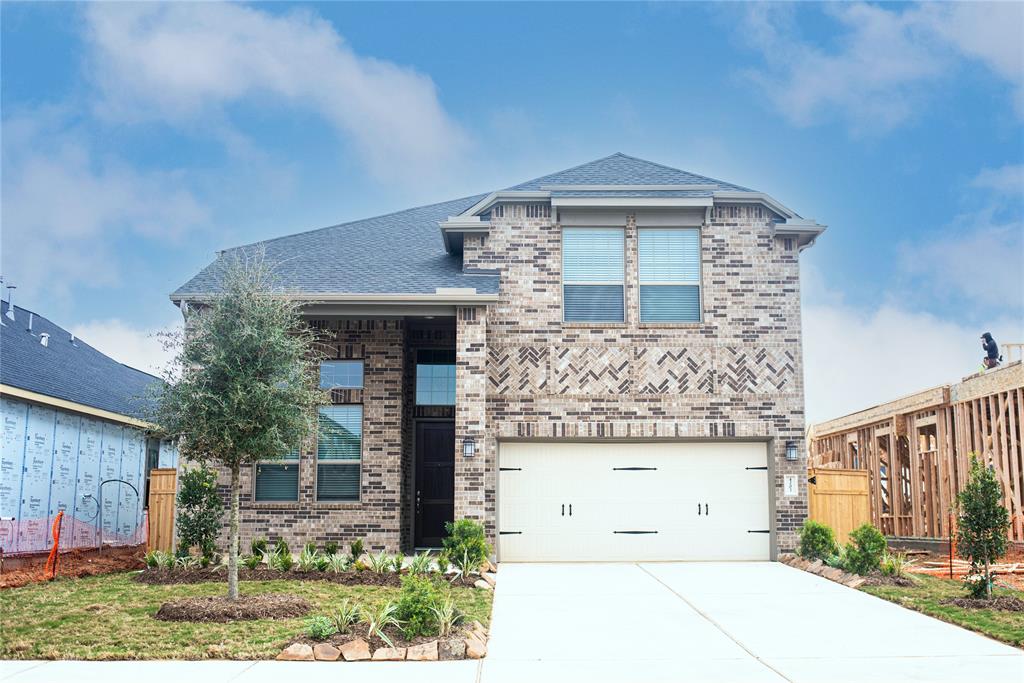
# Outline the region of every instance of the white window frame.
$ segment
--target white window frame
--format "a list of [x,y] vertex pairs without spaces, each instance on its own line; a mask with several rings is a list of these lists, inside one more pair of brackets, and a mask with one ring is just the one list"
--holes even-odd
[[[644,325],[697,325],[703,323],[703,297],[704,293],[703,280],[703,228],[695,226],[658,226],[654,227],[637,227],[637,275],[638,281],[637,298],[639,322]],[[640,254],[640,241],[642,232],[655,232],[664,230],[688,230],[697,232],[698,253],[697,274],[696,281],[643,281]],[[696,321],[645,321],[642,316],[641,291],[640,287],[647,286],[681,286],[689,286],[697,285],[698,290],[698,317]]]
[[[560,238],[560,294],[562,302],[562,322],[574,325],[604,326],[609,325],[624,325],[628,319],[628,312],[626,286],[627,261],[628,251],[625,226],[594,226],[574,225],[562,227]],[[564,235],[567,230],[598,230],[617,231],[622,234],[623,256],[623,272],[621,281],[569,281],[564,278],[565,264],[565,244]],[[565,285],[586,286],[590,285],[597,286],[620,286],[622,290],[623,315],[621,320],[594,321],[582,320],[567,320],[565,312]]]

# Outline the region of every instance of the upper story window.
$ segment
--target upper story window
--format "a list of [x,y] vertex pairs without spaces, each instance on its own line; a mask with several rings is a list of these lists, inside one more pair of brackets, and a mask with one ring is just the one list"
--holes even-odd
[[700,275],[701,266],[700,231],[695,228],[641,228],[638,232],[640,322],[699,322],[701,318]]
[[328,360],[322,362],[320,366],[320,388],[327,389],[356,389],[363,388],[363,360]]
[[624,322],[624,230],[620,228],[564,228],[562,232],[562,271],[564,320],[568,322]]
[[420,349],[417,353],[415,387],[417,405],[436,406],[444,406],[455,405],[455,389],[456,383],[455,350]]
[[335,405],[321,407],[319,411],[316,497],[319,502],[335,502],[358,501],[360,496],[360,469],[361,465],[363,405]]

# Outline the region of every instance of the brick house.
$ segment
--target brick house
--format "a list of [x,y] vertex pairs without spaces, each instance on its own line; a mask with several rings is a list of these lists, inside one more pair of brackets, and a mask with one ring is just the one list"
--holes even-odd
[[[763,193],[619,154],[501,190],[262,242],[284,285],[307,301],[307,320],[320,331],[328,356],[320,375],[333,400],[320,409],[319,436],[282,460],[260,464],[243,475],[242,541],[255,536],[287,539],[291,545],[365,537],[368,547],[398,551],[439,545],[445,521],[466,516],[484,522],[500,560],[767,559],[792,548],[807,507],[798,254],[824,230]],[[228,251],[171,295],[179,306],[212,295]]]

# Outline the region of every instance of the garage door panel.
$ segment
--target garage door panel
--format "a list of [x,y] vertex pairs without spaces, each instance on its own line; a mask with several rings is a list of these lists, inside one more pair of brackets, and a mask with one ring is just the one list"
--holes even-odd
[[750,533],[768,529],[769,522],[767,455],[765,443],[591,443],[537,442],[533,443],[504,443],[500,445],[499,504],[499,557],[505,561],[767,560],[770,554],[770,534]]

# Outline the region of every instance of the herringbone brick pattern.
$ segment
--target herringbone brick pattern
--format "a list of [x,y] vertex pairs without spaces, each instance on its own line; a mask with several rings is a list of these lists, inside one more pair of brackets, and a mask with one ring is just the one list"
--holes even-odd
[[784,393],[793,388],[796,363],[794,353],[788,348],[723,346],[718,349],[718,361],[717,365],[719,389],[723,394],[761,394]]
[[631,350],[627,347],[561,347],[552,356],[552,370],[555,380],[556,393],[576,395],[629,394],[631,389],[630,370]]
[[635,352],[634,376],[638,378],[636,391],[643,394],[712,394],[714,390],[714,349],[709,347],[638,347]]

